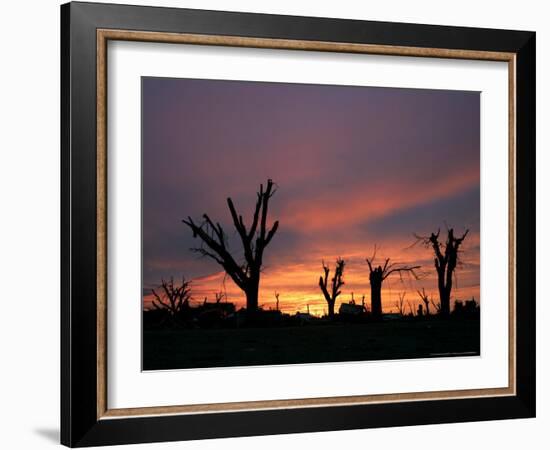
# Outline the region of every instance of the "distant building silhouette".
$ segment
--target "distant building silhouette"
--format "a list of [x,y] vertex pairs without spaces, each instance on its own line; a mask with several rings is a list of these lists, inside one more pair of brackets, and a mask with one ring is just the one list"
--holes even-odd
[[339,314],[342,316],[358,316],[362,315],[366,313],[366,309],[364,305],[359,305],[352,303],[341,303],[339,309]]

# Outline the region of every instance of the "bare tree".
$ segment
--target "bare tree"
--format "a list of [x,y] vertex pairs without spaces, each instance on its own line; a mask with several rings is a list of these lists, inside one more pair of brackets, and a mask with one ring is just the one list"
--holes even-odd
[[439,242],[440,229],[437,233],[433,233],[428,237],[416,236],[425,246],[433,249],[435,257],[434,262],[437,274],[441,309],[440,314],[447,317],[450,313],[450,300],[453,283],[453,275],[457,265],[460,246],[468,234],[468,228],[461,237],[455,237],[453,227],[447,230],[447,238],[445,244]]
[[430,301],[429,297],[426,293],[424,288],[422,288],[422,291],[418,290],[417,291],[418,294],[425,306],[425,315],[429,317],[430,313],[429,307]]
[[407,302],[409,309],[410,312],[409,315],[414,317],[415,313],[414,314],[414,310],[411,303],[407,299]]
[[268,205],[270,199],[276,191],[273,181],[269,178],[265,190],[262,183],[258,195],[251,225],[248,230],[242,216],[237,214],[235,207],[231,198],[226,199],[231,214],[234,226],[241,239],[244,256],[244,263],[239,264],[232,255],[228,248],[226,235],[222,227],[218,222],[214,223],[207,214],[203,214],[203,222],[198,226],[191,217],[182,221],[193,231],[193,237],[199,237],[206,248],[202,246],[193,250],[212,259],[222,266],[226,272],[240,289],[245,293],[247,311],[252,312],[258,310],[258,296],[261,270],[263,261],[263,253],[278,229],[279,222],[275,221],[269,230],[267,226]]
[[400,316],[404,316],[404,305],[405,297],[406,293],[404,292],[398,294],[399,299],[396,303],[396,306],[398,310],[398,312]]
[[328,305],[328,314],[330,318],[334,318],[334,311],[336,299],[341,293],[340,289],[344,284],[343,275],[345,264],[344,259],[338,258],[336,262],[335,274],[330,281],[331,285],[329,287],[329,278],[330,268],[323,261],[324,276],[319,277],[319,285]]
[[155,298],[152,303],[155,308],[167,313],[172,322],[178,322],[178,318],[185,309],[189,308],[189,301],[191,297],[190,282],[183,277],[180,285],[175,284],[172,276],[168,282],[162,279],[160,288],[162,290],[158,292],[154,289],[152,289],[152,293]]
[[279,311],[279,298],[280,294],[276,291],[275,290],[276,306],[276,311]]
[[366,299],[365,295],[362,295],[361,304],[365,312],[365,313],[370,314],[370,311],[367,305],[366,306],[365,297]]
[[366,258],[370,273],[369,277],[371,288],[371,313],[374,319],[382,318],[382,306],[381,291],[383,282],[392,274],[399,274],[401,278],[403,273],[408,273],[418,280],[418,276],[415,270],[420,268],[420,266],[412,266],[395,263],[391,263],[389,258],[386,259],[383,266],[381,265],[375,266],[376,250],[376,246],[372,258]]

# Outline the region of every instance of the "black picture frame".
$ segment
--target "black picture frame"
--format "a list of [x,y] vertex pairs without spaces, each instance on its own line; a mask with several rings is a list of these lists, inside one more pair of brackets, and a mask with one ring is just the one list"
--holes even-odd
[[[73,447],[321,431],[535,417],[535,85],[535,33],[531,32],[350,20],[87,3],[76,2],[61,5],[61,328],[61,444]],[[98,29],[129,30],[276,39],[513,53],[516,57],[516,109],[515,118],[516,178],[516,395],[488,397],[276,409],[116,418],[98,418],[97,273],[97,115],[96,54]]]

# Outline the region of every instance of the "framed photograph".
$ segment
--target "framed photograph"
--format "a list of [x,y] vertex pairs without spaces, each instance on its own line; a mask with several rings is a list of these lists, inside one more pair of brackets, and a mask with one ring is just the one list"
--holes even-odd
[[535,32],[531,32],[71,2],[61,7],[62,100],[62,194],[61,441],[71,447],[535,417]]

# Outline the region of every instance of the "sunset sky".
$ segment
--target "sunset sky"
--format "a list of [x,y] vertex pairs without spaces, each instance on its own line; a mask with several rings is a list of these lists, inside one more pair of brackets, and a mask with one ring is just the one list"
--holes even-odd
[[438,300],[432,251],[415,243],[414,233],[426,235],[448,225],[461,234],[466,227],[471,230],[463,245],[462,264],[457,271],[452,299],[479,298],[479,242],[480,198],[479,175],[480,105],[478,92],[449,91],[157,78],[143,78],[143,280],[144,308],[150,307],[151,290],[165,277],[192,279],[193,302],[214,301],[214,292],[226,291],[228,301],[244,306],[244,296],[223,271],[215,262],[188,250],[201,244],[181,220],[189,216],[200,222],[203,212],[223,224],[235,257],[242,261],[240,242],[233,227],[226,200],[229,195],[248,226],[251,222],[258,186],[271,177],[278,187],[270,203],[270,223],[279,219],[280,227],[265,252],[259,304],[266,308],[275,307],[275,291],[280,293],[280,308],[286,312],[307,311],[321,315],[327,308],[318,285],[323,259],[333,270],[337,256],[346,260],[343,291],[335,306],[350,300],[352,291],[359,303],[363,294],[370,306],[369,270],[366,261],[377,244],[377,262],[389,256],[393,261],[423,266],[421,281],[389,277],[382,288],[383,311],[395,311],[399,292],[404,292],[414,308],[420,300],[415,290],[423,287]]

